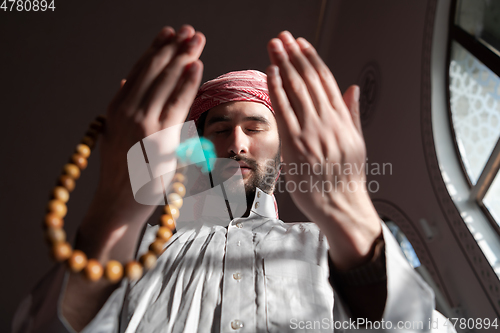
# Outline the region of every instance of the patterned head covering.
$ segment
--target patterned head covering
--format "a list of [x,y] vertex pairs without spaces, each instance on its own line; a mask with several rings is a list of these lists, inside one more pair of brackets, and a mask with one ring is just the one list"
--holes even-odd
[[267,107],[274,113],[268,91],[266,74],[255,70],[246,70],[242,71],[236,71],[227,73],[205,83],[201,86],[193,103],[191,109],[189,120],[193,120],[197,123],[200,116],[205,112],[221,104],[234,101],[243,101],[258,102],[263,104]]

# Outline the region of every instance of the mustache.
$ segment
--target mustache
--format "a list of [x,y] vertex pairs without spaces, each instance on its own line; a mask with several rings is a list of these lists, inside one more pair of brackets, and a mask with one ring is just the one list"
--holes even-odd
[[230,157],[229,158],[234,160],[238,162],[241,161],[245,163],[251,168],[255,171],[258,167],[258,163],[254,160],[246,157],[242,155],[235,155]]

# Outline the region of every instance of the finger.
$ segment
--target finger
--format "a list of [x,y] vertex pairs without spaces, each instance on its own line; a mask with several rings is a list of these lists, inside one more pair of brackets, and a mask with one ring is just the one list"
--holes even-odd
[[124,101],[130,106],[131,110],[136,110],[144,99],[146,93],[150,88],[153,82],[162,71],[172,60],[184,42],[192,38],[195,32],[191,26],[185,25],[178,32],[176,37],[172,38],[155,52],[152,55],[147,61],[140,74],[138,75],[137,80],[131,89],[129,95]]
[[332,108],[327,95],[326,94],[324,88],[317,72],[302,52],[295,39],[290,32],[284,31],[277,36],[282,40],[285,47],[285,49],[291,62],[299,74],[306,85],[316,110],[321,117]]
[[118,104],[122,102],[130,93],[133,88],[135,82],[143,69],[147,64],[160,47],[169,42],[175,35],[175,30],[171,27],[164,27],[158,34],[153,41],[151,45],[141,57],[134,65],[128,75],[126,80],[128,83],[123,86],[118,95],[114,100],[114,104]]
[[123,101],[129,94],[133,84],[136,80],[142,69],[147,62],[158,49],[158,45],[162,45],[170,40],[175,34],[174,29],[168,26],[161,29],[161,30],[155,38],[150,47],[146,51],[134,65],[128,75],[125,81],[129,81],[127,84],[123,83],[120,89],[114,97],[108,109],[108,113],[112,113],[118,109],[116,106],[120,105]]
[[292,108],[295,113],[301,128],[304,128],[311,119],[318,116],[314,110],[314,105],[304,82],[290,61],[282,43],[281,39],[273,38],[268,44],[268,50],[271,62],[279,68],[279,74],[281,78],[282,85]]
[[167,66],[158,74],[154,82],[151,86],[142,103],[147,117],[151,117],[155,119],[159,119],[165,104],[171,95],[178,83],[187,65],[192,63],[198,59],[202,52],[206,41],[205,37],[201,32],[197,32],[189,42],[184,44],[183,47]]
[[362,129],[360,117],[359,99],[360,93],[360,88],[356,85],[351,85],[346,91],[343,96],[343,100],[348,108],[354,124],[359,133],[362,135]]
[[314,48],[308,41],[303,38],[298,38],[297,41],[303,53],[307,58],[312,65],[316,70],[320,78],[323,85],[325,91],[334,109],[338,111],[341,115],[348,116],[348,110],[346,110],[340,90],[336,81],[333,75],[328,67],[323,61]]
[[127,80],[126,79],[122,79],[120,84],[120,88],[124,88],[123,87]]
[[133,82],[136,80],[142,69],[151,57],[163,46],[168,42],[175,37],[175,31],[171,26],[167,26],[162,28],[149,47],[132,69],[127,78],[129,82]]
[[[165,104],[159,118],[164,128],[184,122],[190,109],[190,107],[193,102],[201,82],[203,70],[203,63],[198,59],[188,66],[182,75],[175,89]],[[186,112],[177,112],[182,110]]]
[[267,69],[267,81],[269,93],[277,122],[280,135],[284,141],[289,141],[291,137],[297,136],[300,134],[301,128],[297,118],[294,112],[282,85],[282,81],[280,76],[278,67],[275,65],[270,65]]

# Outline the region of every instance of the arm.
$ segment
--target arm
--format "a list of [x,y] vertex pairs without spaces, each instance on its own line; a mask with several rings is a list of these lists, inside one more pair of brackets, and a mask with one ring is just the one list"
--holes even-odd
[[357,318],[365,318],[372,321],[376,321],[382,319],[387,297],[387,278],[386,251],[384,237],[380,237],[375,242],[373,252],[373,256],[370,261],[359,267],[348,271],[341,271],[337,270],[330,257],[328,258],[330,271],[329,280],[333,288],[338,299],[337,305],[342,304],[346,306],[349,310],[350,317]]
[[[205,43],[205,37],[190,26],[183,26],[177,33],[170,27],[163,28],[152,44],[132,70],[124,83],[110,104],[107,111],[107,120],[100,147],[101,157],[101,164],[99,185],[88,212],[79,228],[75,247],[84,251],[88,257],[97,259],[103,266],[111,259],[124,263],[133,259],[136,245],[144,224],[156,207],[138,204],[133,197],[127,166],[127,152],[135,143],[152,134],[169,127],[183,123],[187,115],[201,80],[203,66],[199,58]],[[103,279],[91,283],[80,274],[68,273],[66,287],[61,289],[65,274],[63,265],[58,265],[57,271],[48,277],[52,282],[34,293],[40,301],[25,312],[34,324],[30,327],[25,327],[24,333],[42,331],[51,325],[50,320],[65,322],[75,330],[80,331],[86,327],[99,312],[113,294],[113,300],[123,291],[117,290],[119,284],[113,284]],[[45,311],[51,312],[52,317],[44,316]],[[60,310],[56,309],[60,295]],[[36,324],[49,321],[45,324]]]
[[[358,106],[359,88],[351,87],[343,98],[332,74],[311,45],[303,38],[296,39],[288,32],[283,32],[269,42],[268,48],[272,64],[268,69],[268,86],[282,140],[282,152],[286,170],[294,165],[308,164],[313,168],[318,165],[322,166],[322,172],[304,175],[286,173],[287,181],[298,183],[302,181],[319,183],[318,189],[307,193],[296,191],[291,194],[293,200],[305,215],[317,224],[325,235],[330,246],[329,255],[335,269],[340,272],[346,272],[361,266],[368,262],[373,257],[376,240],[382,236],[382,230],[379,218],[368,194],[364,169],[366,150],[360,127]],[[370,289],[377,305],[375,312],[370,302],[365,302],[366,298],[356,301],[359,307],[354,315],[369,313],[378,316],[383,312],[385,301],[384,285]]]
[[[335,320],[343,321],[349,318],[367,318],[372,321],[382,319],[395,324],[409,322],[422,323],[422,328],[414,331],[428,331],[431,318],[441,318],[440,327],[432,328],[432,332],[454,332],[444,325],[444,317],[435,311],[433,291],[409,265],[388,228],[383,226],[368,195],[364,165],[366,152],[359,119],[359,88],[352,87],[342,96],[331,72],[308,42],[301,38],[295,40],[289,32],[283,32],[267,44],[272,65],[268,69],[268,86],[281,137],[285,171],[290,166],[307,163],[312,166],[320,164],[323,168],[334,165],[330,171],[304,175],[286,173],[287,181],[302,182],[320,182],[320,189],[309,193],[298,191],[291,193],[294,202],[311,221],[315,221],[328,240],[332,284],[337,289],[334,311]],[[334,185],[343,183],[357,186],[339,188]]]
[[[138,141],[161,130],[184,122],[201,80],[202,64],[198,59],[204,47],[205,37],[190,26],[184,26],[176,34],[171,27],[164,28],[157,37],[150,48],[132,70],[126,82],[111,103],[107,114],[108,120],[101,147],[102,159],[100,186],[89,213],[79,229],[77,246],[93,257],[104,263],[111,259],[117,260],[123,263],[133,259],[135,246],[144,223],[156,207],[138,204],[133,198],[128,175],[126,155],[130,147]],[[104,280],[91,284],[79,275],[70,274],[62,305],[62,314],[75,330],[81,330],[98,312],[116,286]]]
[[[381,284],[385,293],[383,312],[378,315],[377,319],[362,315],[357,317],[364,321],[369,320],[373,322],[383,323],[387,331],[404,331],[442,333],[452,333],[456,332],[452,324],[441,314],[435,310],[433,291],[416,271],[410,266],[400,248],[398,243],[386,226],[381,223],[384,238],[383,249],[376,249],[373,260],[352,271],[341,274],[337,277],[329,276],[334,286],[338,281],[339,291],[335,295],[335,304],[334,315],[337,321],[348,321],[352,310],[359,311],[359,305],[355,301],[362,298],[366,299],[365,304],[373,302],[373,306],[377,307],[377,298],[370,300]],[[359,332],[365,330],[359,330],[357,326],[355,330],[347,330],[346,332]],[[366,325],[366,331],[371,331],[370,326]],[[383,270],[379,269],[383,263]]]
[[[69,273],[66,270],[65,264],[57,264],[53,268],[36,286],[31,293],[22,302],[18,307],[12,322],[12,333],[19,333],[48,332],[57,333],[73,333],[74,330],[61,314],[61,310],[60,306],[62,291],[64,290]],[[114,332],[118,326],[118,322],[126,287],[125,281],[118,287],[117,287],[100,310],[98,314],[91,325],[87,325],[85,332]]]

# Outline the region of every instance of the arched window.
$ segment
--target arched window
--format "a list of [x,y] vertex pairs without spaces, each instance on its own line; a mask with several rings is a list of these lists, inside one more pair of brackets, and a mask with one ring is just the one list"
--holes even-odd
[[476,0],[459,0],[456,5],[455,14],[455,21],[451,30],[451,46],[449,76],[450,106],[452,124],[455,135],[456,146],[460,155],[463,167],[471,187],[470,195],[485,211],[496,227],[500,224],[500,179],[497,175],[500,164],[500,24],[500,2],[496,1]]
[[[444,123],[439,121],[439,108],[433,108],[435,124],[434,133],[436,141],[436,149],[443,177],[449,193],[460,212],[464,221],[496,274],[500,277],[500,175],[498,171],[500,166],[500,1],[478,0],[454,0],[451,9],[449,39],[447,78],[448,118],[451,129],[453,143],[447,144],[444,135],[438,132]],[[459,164],[450,154],[454,145]]]

